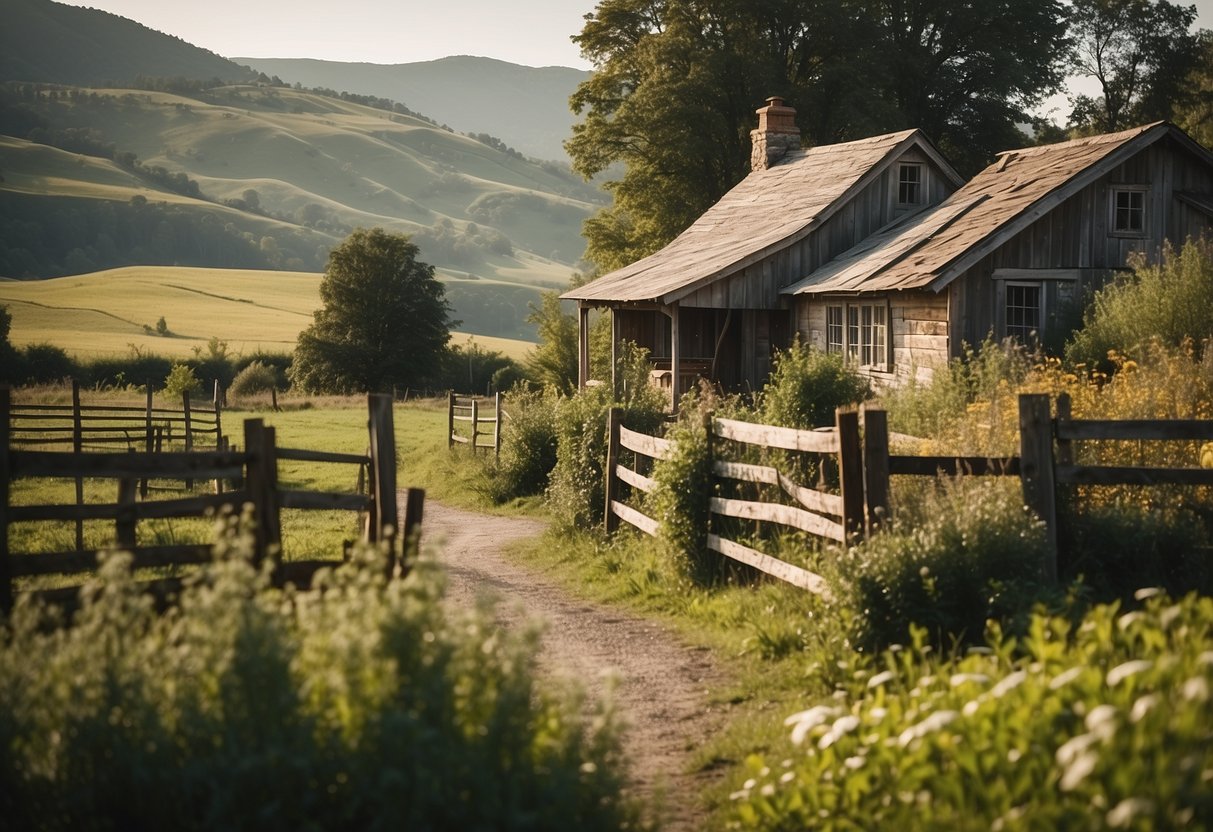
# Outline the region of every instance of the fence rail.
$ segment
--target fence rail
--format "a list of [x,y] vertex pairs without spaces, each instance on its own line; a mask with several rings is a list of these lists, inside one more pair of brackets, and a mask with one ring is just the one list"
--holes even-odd
[[[806,431],[711,418],[705,424],[710,451],[715,455],[722,440],[837,459],[839,486],[837,494],[801,485],[773,466],[712,458],[713,472],[718,483],[733,481],[776,487],[784,501],[710,496],[709,549],[818,594],[827,591],[822,577],[718,534],[716,517],[777,524],[841,544],[875,532],[891,515],[891,477],[1000,476],[1020,478],[1025,502],[1046,525],[1047,553],[1041,571],[1048,580],[1058,580],[1057,485],[1213,485],[1213,469],[1190,467],[1137,467],[1074,464],[1074,443],[1095,440],[1165,441],[1174,440],[1213,441],[1213,420],[1072,420],[1068,395],[1057,399],[1057,414],[1054,419],[1048,395],[1020,395],[1020,455],[997,457],[891,455],[886,412],[865,408],[861,436],[857,412],[838,410],[834,427]],[[606,472],[606,529],[613,533],[621,520],[652,536],[659,533],[660,523],[621,499],[621,484],[643,492],[652,490],[653,479],[620,461],[623,450],[657,461],[669,456],[672,445],[666,440],[631,431],[620,424],[622,410],[612,409],[608,422],[609,439]]]
[[[493,450],[495,455],[499,455],[501,443],[502,407],[502,396],[499,392],[491,399],[483,399],[472,396],[459,396],[452,392],[448,392],[448,449],[452,448],[456,443],[470,446],[474,450]],[[470,435],[465,435],[458,432],[457,423],[470,423]],[[492,437],[489,444],[480,441],[482,437]],[[491,426],[487,431],[480,428],[486,425]],[[491,415],[483,415],[491,408]]]
[[[34,451],[11,448],[11,391],[0,387],[0,608],[11,609],[14,578],[55,574],[77,574],[95,569],[97,550],[85,550],[78,535],[76,552],[13,553],[9,548],[9,525],[19,522],[72,521],[99,520],[114,521],[114,544],[131,551],[135,567],[188,565],[206,562],[212,555],[212,545],[137,546],[137,524],[143,520],[205,516],[212,511],[251,508],[255,522],[254,557],[259,562],[270,558],[277,582],[288,580],[305,587],[316,570],[333,564],[332,560],[282,562],[281,509],[348,510],[365,514],[364,540],[389,543],[389,573],[403,567],[398,541],[413,546],[420,531],[424,491],[409,489],[402,527],[398,523],[392,402],[388,396],[368,396],[369,452],[363,455],[277,447],[275,429],[254,418],[244,422],[244,450],[148,452]],[[118,494],[114,503],[10,505],[12,480],[23,477],[116,479]],[[277,463],[283,460],[359,465],[358,482],[367,484],[367,493],[326,493],[283,489],[278,486]],[[238,479],[241,484],[236,490],[165,500],[137,500],[136,482],[142,478],[179,478],[189,476],[199,479]],[[54,601],[73,597],[70,590],[55,590],[45,594]],[[172,587],[179,578],[149,583],[154,587]]]

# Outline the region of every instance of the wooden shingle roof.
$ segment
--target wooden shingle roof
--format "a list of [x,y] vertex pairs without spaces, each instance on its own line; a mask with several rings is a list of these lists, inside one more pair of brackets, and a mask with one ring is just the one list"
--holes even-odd
[[804,237],[830,216],[913,143],[918,145],[950,171],[920,130],[908,130],[850,142],[817,147],[791,154],[767,170],[752,172],[674,240],[659,251],[567,293],[561,297],[590,303],[673,302],[710,282],[733,273]]
[[989,167],[939,205],[869,238],[784,290],[784,294],[884,291],[929,287],[936,292],[1004,242],[1123,161],[1164,136],[1172,135],[1209,159],[1210,155],[1174,126],[1161,122],[1124,131],[1054,144],[1004,152]]

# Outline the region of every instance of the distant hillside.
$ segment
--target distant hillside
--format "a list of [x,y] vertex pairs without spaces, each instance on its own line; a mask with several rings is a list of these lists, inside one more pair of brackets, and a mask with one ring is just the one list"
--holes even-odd
[[0,81],[36,81],[88,86],[132,83],[138,76],[234,81],[254,80],[255,73],[213,53],[119,16],[98,10],[65,5],[44,0],[2,0],[0,26]]
[[261,85],[233,85],[182,94],[159,91],[58,89],[12,84],[0,87],[0,133],[15,137],[0,140],[0,277],[45,277],[139,264],[319,271],[329,248],[358,226],[381,226],[411,234],[426,261],[438,266],[464,330],[503,337],[534,337],[524,318],[540,289],[565,286],[583,250],[580,222],[596,209],[603,196],[557,163],[538,165],[408,115],[324,95]]
[[482,57],[456,56],[433,61],[390,65],[337,62],[305,59],[237,58],[232,59],[268,76],[276,76],[287,82],[392,99],[464,133],[489,133],[528,156],[543,159],[566,159],[562,143],[570,135],[574,117],[567,103],[577,84],[589,77],[589,72],[565,67],[533,68]]

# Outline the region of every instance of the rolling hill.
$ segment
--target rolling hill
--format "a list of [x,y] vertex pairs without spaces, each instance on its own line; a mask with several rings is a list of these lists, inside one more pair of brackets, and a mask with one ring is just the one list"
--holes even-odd
[[524,317],[541,289],[566,286],[584,246],[579,227],[603,197],[557,163],[538,164],[436,125],[422,117],[296,89],[255,84],[222,86],[185,93],[122,89],[69,89],[8,85],[0,93],[0,134],[26,134],[0,139],[0,277],[46,277],[137,264],[155,264],[320,271],[329,248],[356,226],[379,226],[410,234],[446,282],[457,316],[470,331],[511,338],[533,337]]
[[389,65],[296,59],[238,57],[233,60],[286,82],[376,96],[396,100],[463,133],[490,133],[529,157],[566,160],[562,142],[569,137],[575,119],[567,103],[576,86],[589,77],[590,72],[566,67],[527,67],[484,57],[454,56],[432,61]]
[[69,6],[44,0],[3,0],[0,30],[0,80],[62,83],[85,86],[133,83],[137,77],[178,77],[203,80],[255,81],[255,73],[213,53],[119,16],[95,9]]

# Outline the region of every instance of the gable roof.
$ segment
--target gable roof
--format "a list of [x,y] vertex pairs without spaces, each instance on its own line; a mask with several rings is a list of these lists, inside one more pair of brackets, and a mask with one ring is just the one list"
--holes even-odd
[[1125,131],[1001,153],[996,161],[937,207],[900,222],[856,246],[802,280],[782,290],[783,294],[814,294],[830,292],[884,291],[927,287],[937,292],[991,251],[1134,154],[1169,135],[1213,164],[1213,156],[1173,125],[1159,122]]
[[622,303],[652,301],[671,303],[715,280],[734,273],[810,234],[912,144],[926,153],[958,186],[961,180],[920,130],[908,130],[850,142],[821,146],[791,154],[769,169],[752,172],[669,244],[653,254],[561,295],[565,299]]

